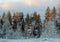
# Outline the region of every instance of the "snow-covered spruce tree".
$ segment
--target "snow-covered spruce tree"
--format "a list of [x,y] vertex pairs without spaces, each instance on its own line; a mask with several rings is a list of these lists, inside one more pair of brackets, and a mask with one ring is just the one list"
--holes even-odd
[[39,14],[38,13],[37,19],[37,23],[42,23],[41,20],[41,18]]
[[2,25],[3,25],[5,18],[5,13],[4,11],[1,19],[2,21],[1,20]]
[[20,23],[21,29],[20,27],[22,33],[23,32],[24,32],[25,21],[24,20],[24,15],[21,11],[20,16]]
[[11,38],[12,28],[10,24],[7,16],[5,16],[5,18],[4,23],[2,27],[3,31],[3,35],[2,33],[4,39],[5,37],[6,39],[9,38]]
[[14,31],[15,38],[18,39],[24,38],[23,35],[23,33],[21,31],[21,25],[17,23],[17,28],[15,33]]
[[17,19],[17,24],[19,24],[21,26],[23,18],[23,13],[21,12],[17,14],[19,14],[19,15]]
[[17,20],[17,24],[20,25],[21,25],[21,18],[20,20],[21,16],[20,18],[20,12]]
[[[33,20],[32,18],[33,16],[29,16],[29,14],[27,14],[26,18],[25,18],[25,23],[27,24],[25,25],[25,32],[28,38],[30,38],[33,37],[33,28],[34,28],[33,24],[32,24],[33,22],[32,22]],[[27,23],[26,22],[27,22]]]
[[41,34],[40,28],[38,24],[37,23],[34,27],[33,33],[34,35],[34,37],[38,37],[39,38]]
[[51,14],[50,7],[48,6],[45,12],[45,19],[43,25],[44,23],[44,29],[47,28],[49,27],[47,26],[49,21],[51,20]]
[[13,21],[13,23],[12,27],[15,32],[17,28],[17,22],[15,21]]
[[51,19],[55,21],[56,19],[56,13],[57,15],[56,10],[56,8],[54,6],[51,12]]
[[58,18],[59,16],[58,20],[59,26],[58,27],[60,30],[60,5],[59,7],[59,11],[58,15],[59,13]]
[[29,14],[27,14],[25,19],[25,23],[28,24],[29,24],[30,18],[29,19]]
[[29,25],[27,26],[29,27],[27,33],[28,31],[28,36],[30,37],[34,37],[34,33],[32,32],[34,32],[34,28],[37,17],[37,13],[35,12],[33,12],[30,18],[30,22],[31,21]]
[[21,18],[20,17],[21,21],[24,17],[24,16],[23,12],[19,13],[22,15],[20,16]]
[[59,31],[60,29],[60,5],[58,8],[58,12],[56,18],[56,26],[58,29]]
[[10,11],[7,13],[7,15],[8,19],[11,25],[12,25],[12,19]]
[[23,13],[16,12],[15,14],[14,12],[13,19],[13,30],[16,30],[17,28],[17,24],[21,25],[23,17]]
[[17,17],[18,17],[17,13],[14,13],[13,18],[13,22],[12,27],[13,31],[16,31],[17,27]]
[[42,23],[40,17],[40,15],[38,13],[37,17],[34,28],[34,32],[33,32],[36,37],[40,37],[42,28]]
[[25,24],[24,19],[22,19],[21,27],[21,31],[24,32]]
[[0,30],[2,27],[1,18],[0,21]]
[[45,20],[48,21],[49,21],[50,17],[50,9],[51,8],[47,7],[45,15]]
[[3,27],[2,29],[5,18],[5,14],[4,12],[1,18],[0,16],[0,37],[3,38]]
[[25,31],[25,35],[26,37],[30,37],[30,35],[28,35],[29,30],[28,32],[29,29],[30,19],[29,13],[27,13],[25,20],[25,29],[24,27]]
[[2,21],[0,16],[0,38],[2,38],[3,31],[2,28]]
[[[40,34],[41,32],[40,32],[40,27],[42,27],[40,25],[41,24],[40,16],[39,15],[38,16],[36,12],[34,12],[30,18],[32,19],[30,19],[31,20],[31,23],[28,25],[29,29],[28,30],[29,31],[28,34],[30,34],[30,37],[40,37]],[[40,26],[40,27],[39,27]],[[28,35],[29,36],[29,35]]]
[[2,28],[3,22],[1,16],[0,19],[0,30]]

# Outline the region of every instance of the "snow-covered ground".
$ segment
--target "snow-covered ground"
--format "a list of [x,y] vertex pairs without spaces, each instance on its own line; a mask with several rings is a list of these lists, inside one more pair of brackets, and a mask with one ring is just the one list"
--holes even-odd
[[60,42],[60,39],[58,38],[40,38],[36,39],[0,39],[0,42]]

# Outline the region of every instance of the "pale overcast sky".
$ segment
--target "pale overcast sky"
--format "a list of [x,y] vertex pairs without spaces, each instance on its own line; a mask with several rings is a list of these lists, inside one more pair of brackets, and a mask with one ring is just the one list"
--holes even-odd
[[20,12],[24,12],[24,15],[26,15],[26,13],[32,13],[33,11],[37,11],[37,13],[41,15],[41,18],[44,18],[45,12],[45,10],[47,7],[48,6],[52,9],[53,6],[58,6],[60,4],[60,0],[0,0],[0,15],[2,15],[3,11],[7,12],[5,11],[10,10],[12,13],[17,11]]

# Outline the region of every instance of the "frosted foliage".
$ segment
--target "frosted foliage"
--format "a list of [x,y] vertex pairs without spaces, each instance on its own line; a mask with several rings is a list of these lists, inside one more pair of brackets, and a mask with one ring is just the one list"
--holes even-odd
[[[57,33],[57,29],[54,22],[52,21],[50,21],[44,25],[47,26],[44,31],[44,33],[43,31],[41,37],[43,38],[47,37],[45,38],[59,38],[59,35]],[[50,28],[47,28],[48,27]]]
[[0,34],[4,33],[3,32],[2,27],[1,28],[2,24],[0,22]]
[[6,35],[6,38],[9,38],[10,34],[12,31],[12,29],[10,28],[12,28],[6,16],[5,19],[4,23],[2,27],[3,31],[3,33],[6,33],[5,37]]
[[[2,24],[2,28],[0,30],[0,35],[1,37],[0,38],[13,39],[20,39],[29,38],[33,38],[34,36],[33,32],[34,28],[34,25],[36,27],[38,25],[34,24],[37,22],[35,21],[33,21],[30,26],[30,27],[27,25],[26,24],[24,29],[26,30],[23,32],[21,30],[21,25],[19,24],[17,24],[17,29],[14,31],[12,27],[12,25],[10,25],[10,24],[7,17],[6,16],[3,26]],[[50,20],[51,21],[49,21],[44,24],[45,25],[44,29],[43,27],[41,33],[42,33],[40,38],[59,38],[60,36],[60,34],[57,33],[57,27],[55,26],[55,22]],[[38,34],[37,28],[35,33]],[[0,25],[1,27],[1,23]]]

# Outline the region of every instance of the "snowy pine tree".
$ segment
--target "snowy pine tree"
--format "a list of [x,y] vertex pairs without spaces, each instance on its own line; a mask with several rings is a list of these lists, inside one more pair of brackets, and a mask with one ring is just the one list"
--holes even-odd
[[56,16],[57,12],[56,14],[56,8],[54,6],[51,13],[51,18],[54,22],[56,20]]
[[29,24],[30,21],[29,14],[27,14],[25,20],[26,24]]
[[8,17],[6,15],[5,18],[4,23],[2,27],[3,31],[3,38],[9,38],[8,35],[9,37],[10,33],[12,33],[11,29],[12,31],[12,28],[8,20]]
[[0,38],[2,38],[3,31],[2,28],[2,21],[0,16]]
[[8,19],[11,25],[12,25],[12,19],[10,11],[7,13],[7,15]]
[[49,21],[50,17],[50,9],[51,8],[47,7],[45,15],[45,20],[48,21]]
[[58,28],[59,31],[60,29],[60,5],[58,8],[58,12],[56,16],[56,23],[55,23],[57,28]]

